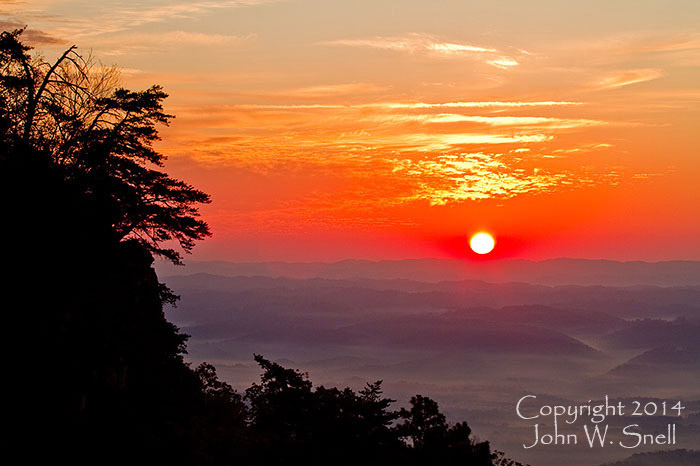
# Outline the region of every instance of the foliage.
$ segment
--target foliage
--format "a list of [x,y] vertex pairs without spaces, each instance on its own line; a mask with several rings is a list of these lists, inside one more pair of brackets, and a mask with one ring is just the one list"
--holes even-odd
[[153,167],[162,167],[165,157],[152,146],[159,138],[156,125],[167,125],[173,117],[163,111],[162,102],[168,96],[159,85],[137,92],[118,87],[118,73],[116,69],[103,67],[91,57],[80,56],[74,46],[69,48],[53,63],[29,55],[30,48],[20,42],[21,29],[0,35],[0,123],[5,144],[16,149],[27,147],[48,156],[53,167],[60,168],[65,179],[82,186],[86,194],[95,198],[108,213],[106,219],[116,240],[137,239],[148,251],[177,263],[181,262],[181,254],[168,244],[174,241],[185,251],[190,251],[196,242],[210,234],[207,224],[198,218],[196,204],[209,202],[209,196],[182,181],[176,180]]
[[493,459],[488,442],[479,442],[470,438],[471,430],[465,422],[449,425],[433,399],[419,395],[412,397],[410,410],[393,411],[388,408],[395,401],[382,397],[381,381],[369,384],[357,393],[348,388],[343,389],[319,387],[314,389],[306,375],[283,367],[260,356],[254,356],[263,371],[260,384],[253,384],[246,392],[246,398],[250,403],[250,424],[255,442],[256,457],[263,459],[262,464],[275,464],[283,460],[297,459],[316,464],[380,464],[384,463],[426,465],[491,465]]

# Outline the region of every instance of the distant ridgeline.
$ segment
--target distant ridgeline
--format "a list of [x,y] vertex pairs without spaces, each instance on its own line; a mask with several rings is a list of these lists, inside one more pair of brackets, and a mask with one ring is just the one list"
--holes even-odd
[[639,453],[635,454],[624,460],[613,463],[609,463],[601,466],[653,466],[662,465],[685,466],[697,466],[700,462],[700,451],[692,450],[678,449],[680,450]]
[[393,412],[377,381],[358,392],[313,386],[306,376],[257,356],[262,372],[261,383],[252,385],[243,397],[217,378],[213,366],[204,364],[193,370],[183,359],[187,337],[164,318],[163,305],[175,297],[160,283],[152,266],[154,254],[178,263],[180,255],[162,244],[176,242],[186,250],[209,233],[206,224],[197,218],[196,204],[209,201],[205,194],[150,167],[160,165],[163,157],[152,149],[157,123],[168,123],[160,105],[166,96],[157,86],[138,93],[111,86],[110,75],[70,49],[53,64],[29,56],[29,48],[21,43],[21,31],[3,32],[0,40],[0,190],[4,201],[2,243],[4,248],[6,337],[10,394],[7,398],[9,417],[5,424],[13,434],[5,440],[23,464],[68,461],[72,464],[283,464],[438,464],[480,465],[515,464],[490,451],[488,442],[474,441],[467,423],[448,425],[435,402],[419,395],[411,399],[410,408]]
[[560,285],[574,285],[578,286],[597,285],[621,287],[645,285],[650,286],[700,286],[700,261],[674,261],[656,262],[596,260],[560,258],[537,262],[520,259],[502,259],[476,263],[472,261],[460,259],[419,259],[374,261],[360,260],[346,260],[332,263],[312,262],[272,262],[240,263],[219,261],[215,262],[204,262],[188,261],[185,269],[173,266],[166,262],[158,264],[159,273],[164,276],[203,273],[225,276],[257,276],[302,279],[318,278],[337,280],[355,279],[360,280],[408,280],[428,282],[477,280],[493,283],[510,283],[517,282],[555,286]]

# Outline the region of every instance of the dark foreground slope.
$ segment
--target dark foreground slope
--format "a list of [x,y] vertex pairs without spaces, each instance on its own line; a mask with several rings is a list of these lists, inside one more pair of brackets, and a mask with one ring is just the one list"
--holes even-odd
[[3,298],[14,305],[6,308],[13,377],[11,404],[14,414],[12,445],[25,446],[21,453],[29,464],[43,455],[80,461],[101,458],[100,462],[115,462],[136,456],[154,464],[204,464],[208,449],[216,450],[224,435],[232,453],[244,418],[211,412],[204,381],[182,360],[186,337],[164,318],[162,308],[164,296],[152,266],[153,256],[135,241],[116,242],[104,217],[104,207],[81,191],[80,186],[68,183],[37,152],[13,153],[2,160],[2,199],[13,199],[5,213],[17,229],[2,231],[2,242],[6,245],[5,264],[13,272]]

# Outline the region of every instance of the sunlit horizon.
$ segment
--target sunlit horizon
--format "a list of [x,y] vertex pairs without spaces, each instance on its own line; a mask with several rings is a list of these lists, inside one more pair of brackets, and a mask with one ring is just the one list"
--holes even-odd
[[490,258],[546,259],[564,257],[623,260],[700,260],[700,195],[695,185],[700,168],[697,125],[700,115],[700,5],[688,1],[668,9],[663,2],[597,2],[565,5],[550,1],[504,4],[449,2],[353,2],[245,0],[172,3],[158,0],[129,0],[116,7],[108,2],[38,0],[0,5],[4,29],[28,25],[26,40],[50,58],[74,43],[106,64],[120,66],[123,85],[136,90],[160,83],[169,95],[165,109],[176,116],[170,127],[162,128],[157,149],[168,156],[167,171],[212,195],[213,203],[200,210],[215,235],[196,249],[189,260],[286,261],[335,261],[344,259],[465,258],[470,253],[466,236],[477,230],[498,231],[499,243]]

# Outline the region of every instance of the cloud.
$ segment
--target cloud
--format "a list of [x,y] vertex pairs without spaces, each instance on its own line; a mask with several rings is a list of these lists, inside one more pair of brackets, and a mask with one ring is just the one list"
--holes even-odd
[[[26,39],[30,44],[35,46],[40,45],[55,45],[64,43],[64,41],[41,30],[27,27],[23,34],[23,39]],[[0,29],[4,31],[11,31],[16,29],[20,29],[26,26],[26,25],[16,21],[0,20]]]
[[624,53],[635,53],[658,52],[674,52],[700,49],[700,37],[696,36],[682,39],[670,40],[658,40],[654,42],[649,42],[639,45],[633,45],[624,51]]
[[[519,64],[515,58],[506,55],[493,48],[478,46],[471,44],[450,42],[446,42],[428,34],[412,33],[404,36],[380,36],[368,39],[343,39],[323,42],[327,45],[371,48],[383,50],[396,51],[414,54],[422,54],[435,57],[456,58],[471,58],[501,69],[507,69]],[[526,52],[520,52],[525,56]]]
[[460,55],[468,53],[479,52],[496,52],[496,49],[478,47],[470,45],[463,44],[449,43],[431,43],[426,47],[430,50],[449,55],[453,54]]
[[137,40],[149,40],[158,41],[171,44],[202,45],[208,46],[229,44],[244,41],[255,37],[255,35],[234,35],[202,33],[179,31],[173,31],[159,34],[147,34],[132,36]]
[[553,139],[553,136],[544,134],[524,135],[488,134],[414,134],[412,135],[403,135],[400,139],[414,150],[429,151],[437,151],[450,149],[455,146],[470,145],[481,145],[504,144],[544,142]]
[[147,24],[168,22],[174,20],[189,19],[209,13],[225,9],[249,7],[281,2],[286,0],[231,0],[179,2],[159,2],[136,0],[121,2],[120,6],[110,5],[101,5],[97,2],[89,3],[89,8],[85,8],[85,14],[77,17],[60,14],[44,14],[40,10],[18,9],[14,8],[10,11],[14,16],[32,18],[45,26],[52,25],[52,34],[77,39],[85,37],[92,39],[104,35],[113,34],[134,29]]
[[657,79],[665,75],[661,70],[655,69],[636,69],[619,72],[615,74],[606,76],[598,81],[595,85],[597,88],[604,89],[612,89],[649,81]]
[[551,128],[564,129],[608,125],[609,123],[601,120],[581,119],[567,119],[548,117],[518,116],[477,116],[457,114],[451,114],[407,115],[390,115],[375,117],[375,119],[393,122],[414,121],[426,124],[469,123],[475,123],[493,126],[528,127],[539,126],[545,126]]
[[296,97],[305,98],[320,98],[336,96],[353,95],[372,93],[386,90],[387,86],[382,86],[370,83],[343,83],[339,84],[331,84],[325,85],[309,86],[287,90],[288,91],[270,92],[263,95],[266,97],[277,97],[282,96],[290,98]]
[[587,144],[576,147],[571,147],[564,149],[557,149],[551,152],[554,154],[570,154],[582,152],[588,152],[597,150],[606,149],[613,147],[613,145],[608,143],[594,143],[590,144]]
[[530,102],[524,101],[457,101],[455,102],[433,103],[425,103],[421,102],[411,103],[396,103],[368,104],[373,105],[382,106],[388,108],[422,109],[443,108],[507,108],[551,106],[571,106],[582,105],[582,102],[560,101],[532,101]]
[[370,108],[392,110],[397,109],[416,109],[463,108],[509,108],[532,107],[569,106],[574,106],[583,105],[583,102],[561,101],[536,101],[528,102],[506,101],[470,101],[458,102],[429,103],[421,102],[387,102],[360,104],[354,105],[330,104],[244,104],[236,106],[240,108],[279,110],[331,109],[348,109],[353,108],[362,109],[366,109]]
[[355,47],[365,47],[388,50],[399,50],[413,53],[426,46],[425,45],[421,46],[415,41],[398,38],[383,38],[379,37],[374,39],[340,40],[324,42],[328,45],[335,45]]
[[101,23],[102,28],[97,28],[92,33],[88,30],[82,33],[86,35],[99,34],[110,32],[116,32],[150,23],[164,22],[175,19],[186,19],[220,9],[254,6],[278,2],[283,0],[224,0],[220,1],[202,1],[171,3],[148,7],[146,3],[142,3],[130,8],[116,8],[109,14],[109,20]]
[[[280,173],[302,173],[309,178],[340,177],[351,190],[335,197],[343,205],[323,207],[332,219],[339,212],[374,209],[378,206],[398,206],[421,201],[439,205],[486,199],[506,199],[527,194],[542,194],[600,183],[613,184],[619,182],[614,173],[593,173],[591,168],[566,169],[551,160],[554,149],[571,149],[572,139],[556,139],[560,131],[624,123],[581,118],[559,118],[551,116],[505,115],[499,112],[510,109],[528,111],[541,108],[551,112],[562,106],[569,110],[581,106],[581,101],[525,101],[376,102],[347,105],[332,103],[286,104],[249,104],[222,106],[202,106],[178,109],[177,127],[165,138],[170,145],[163,151],[173,156],[185,154],[197,163],[234,169],[265,176],[275,176]],[[319,95],[347,90],[344,84],[300,88]],[[313,194],[301,203],[308,208],[327,204]],[[600,140],[590,150],[608,149],[610,145]],[[578,153],[557,152],[556,158],[565,159]],[[438,126],[421,128],[422,123]]]
[[505,199],[528,193],[540,193],[552,191],[561,186],[579,181],[581,176],[570,173],[553,173],[536,169],[532,170],[521,169],[507,162],[503,154],[485,153],[466,153],[468,154],[441,155],[435,158],[415,161],[410,159],[397,161],[395,169],[397,174],[413,178],[418,186],[412,197],[416,200],[426,200],[432,205],[442,205],[470,200],[496,199]]
[[500,57],[495,59],[486,61],[491,65],[502,69],[507,69],[511,67],[516,66],[519,64],[516,60],[508,57]]
[[675,32],[665,31],[661,32],[625,33],[603,38],[593,41],[588,40],[569,44],[578,49],[592,50],[605,55],[616,55],[672,53],[696,50],[700,49],[700,34],[694,31],[681,31]]
[[[369,147],[398,152],[415,151],[419,152],[446,151],[465,145],[541,144],[552,140],[559,132],[611,125],[630,125],[624,122],[613,122],[583,118],[562,118],[543,116],[488,114],[484,115],[464,114],[456,110],[501,110],[507,108],[534,108],[538,106],[579,105],[575,102],[550,101],[530,102],[452,102],[434,103],[412,102],[378,102],[352,105],[330,104],[265,104],[207,105],[177,108],[178,122],[187,131],[182,136],[191,145],[211,145],[213,138],[206,141],[191,137],[203,130],[217,140],[216,147],[246,143],[278,144],[305,150],[314,147],[333,147],[344,150],[364,151]],[[337,92],[334,86],[321,86],[313,91]],[[236,138],[222,142],[222,135]],[[434,112],[450,108],[453,112]]]
[[[596,183],[616,184],[620,178],[614,173],[597,173],[584,170],[570,171],[559,169],[554,170],[536,165],[538,158],[512,156],[505,152],[457,152],[397,153],[377,147],[356,148],[320,145],[308,150],[281,145],[273,141],[238,144],[230,149],[213,150],[209,148],[196,147],[191,154],[196,163],[235,166],[235,170],[273,176],[283,173],[302,173],[315,179],[331,176],[344,178],[347,187],[341,192],[310,191],[305,198],[298,200],[300,209],[316,212],[322,210],[332,218],[336,218],[337,212],[370,211],[389,206],[399,206],[416,202],[427,202],[434,206],[488,199],[507,199],[526,194],[540,194],[571,189]],[[287,201],[284,205],[290,209],[294,203]]]
[[243,35],[234,35],[177,31],[169,31],[157,33],[134,32],[111,34],[91,39],[91,46],[100,50],[100,54],[113,55],[119,55],[128,53],[147,52],[166,49],[174,46],[181,47],[211,47],[238,44],[255,38],[255,34]]

